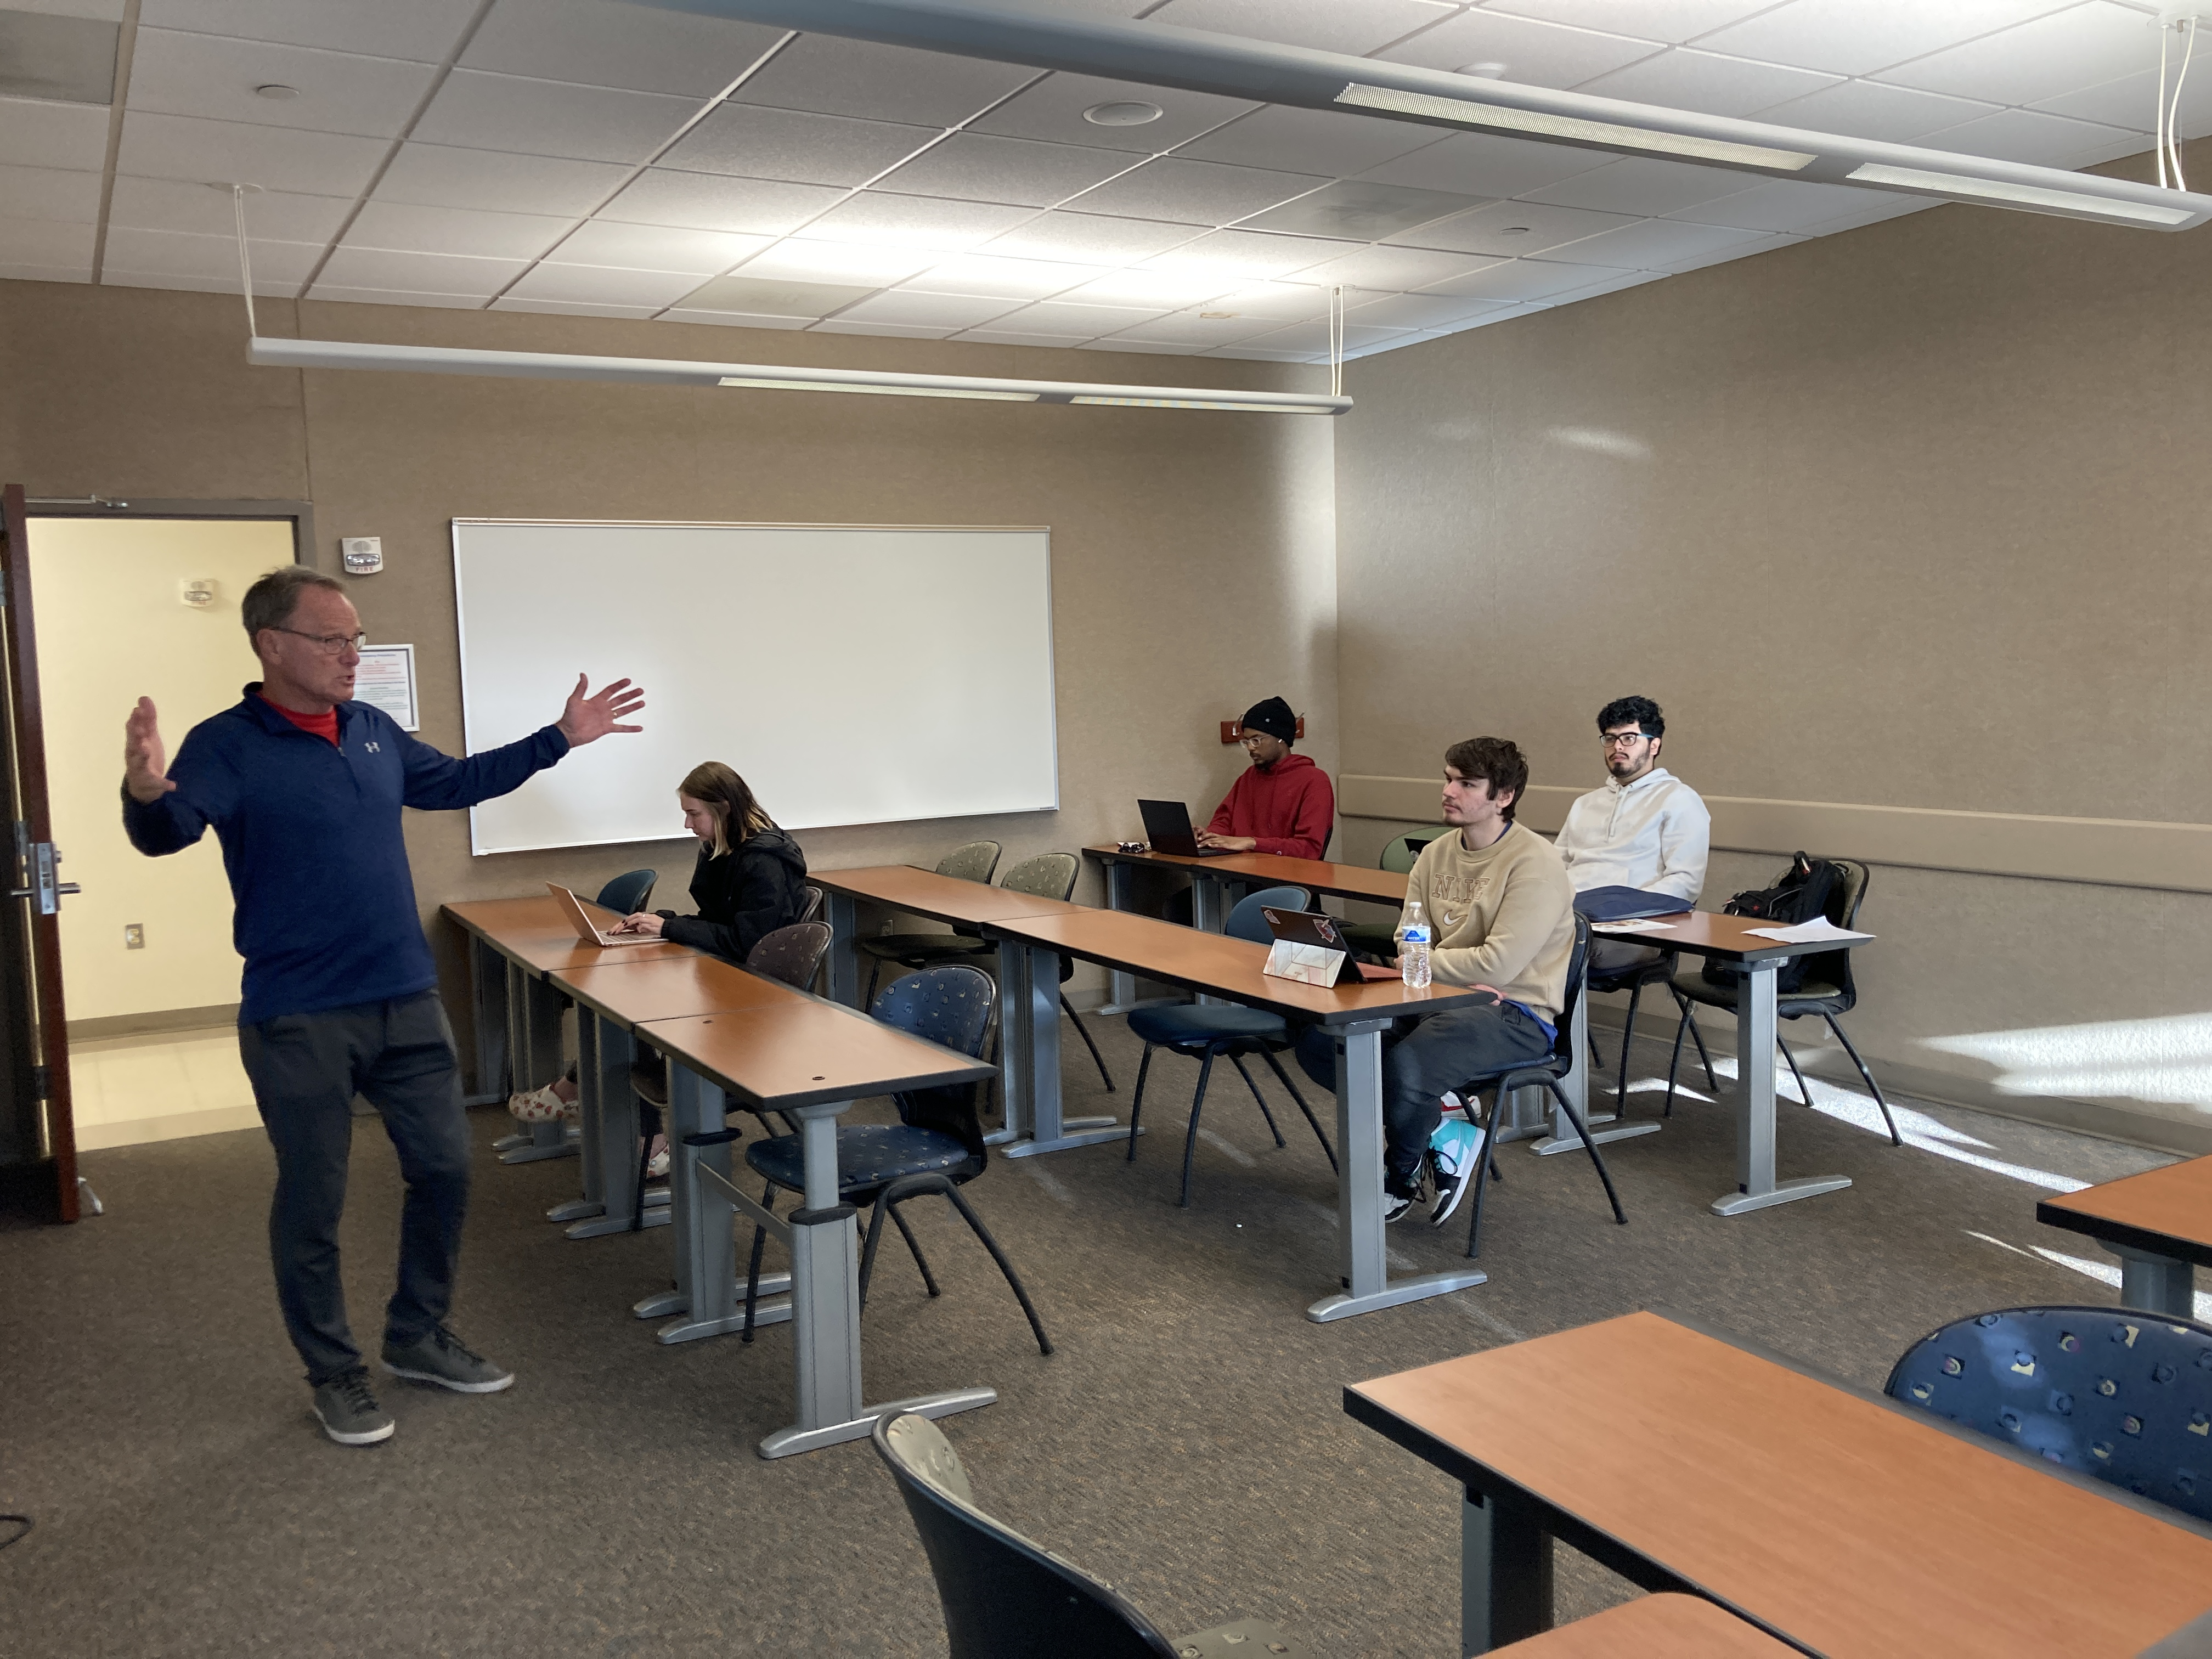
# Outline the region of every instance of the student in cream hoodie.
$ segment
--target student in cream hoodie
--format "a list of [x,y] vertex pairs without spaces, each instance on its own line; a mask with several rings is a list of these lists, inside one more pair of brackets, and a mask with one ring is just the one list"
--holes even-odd
[[[1571,808],[1555,844],[1577,892],[1607,886],[1626,886],[1695,902],[1703,887],[1709,855],[1711,815],[1698,793],[1657,763],[1666,728],[1662,710],[1650,698],[1627,696],[1608,703],[1596,716],[1609,778],[1607,786],[1580,797]],[[1600,938],[1591,944],[1591,972],[1617,971],[1661,953],[1627,939]]]

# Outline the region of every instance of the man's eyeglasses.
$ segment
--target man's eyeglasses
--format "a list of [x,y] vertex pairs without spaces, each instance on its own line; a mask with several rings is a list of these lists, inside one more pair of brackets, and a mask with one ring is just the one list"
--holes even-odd
[[286,628],[278,627],[271,630],[288,634],[307,640],[325,655],[337,657],[349,648],[358,652],[365,647],[367,636],[365,632],[341,635],[312,635]]
[[1636,744],[1651,735],[1639,730],[1634,732],[1601,734],[1601,745],[1607,749],[1632,747]]

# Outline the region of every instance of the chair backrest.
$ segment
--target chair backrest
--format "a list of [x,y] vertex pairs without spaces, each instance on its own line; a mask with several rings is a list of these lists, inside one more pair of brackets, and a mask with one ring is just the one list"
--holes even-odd
[[1009,870],[998,884],[1003,890],[1064,901],[1071,895],[1080,866],[1076,854],[1048,852],[1023,860]]
[[1589,956],[1590,933],[1589,921],[1577,911],[1573,914],[1574,936],[1560,1010],[1557,1018],[1551,1055],[1552,1062],[1563,1076],[1572,1068],[1571,1034],[1577,1006],[1585,988]]
[[1002,851],[1000,842],[979,841],[960,846],[944,857],[936,866],[936,873],[951,878],[988,884]]
[[811,986],[832,938],[828,924],[810,921],[790,925],[765,934],[746,956],[744,966],[750,971],[803,990]]
[[2061,1306],[2002,1309],[1952,1322],[1916,1344],[1899,1358],[1884,1388],[1891,1397],[2203,1520],[2212,1520],[2212,1326],[2123,1309]]
[[825,901],[823,890],[810,884],[803,884],[801,887],[801,903],[799,914],[795,919],[799,923],[813,922],[820,920]]
[[608,881],[599,892],[596,902],[603,907],[624,916],[643,911],[656,884],[658,873],[650,868],[628,872]]
[[[1865,863],[1846,859],[1832,859],[1839,875],[1831,890],[1824,914],[1832,925],[1852,930],[1870,883],[1870,870]],[[1837,950],[1804,958],[1804,982],[1835,986],[1842,994],[1842,1012],[1848,1012],[1856,1003],[1853,972],[1854,950]]]
[[951,1659],[1032,1659],[1042,1654],[1082,1655],[1086,1659],[1171,1659],[1176,1650],[1135,1607],[1112,1589],[997,1521],[976,1506],[965,1469],[938,1425],[916,1414],[878,1418],[872,1437],[877,1453],[894,1475],[928,1559],[942,1603]]
[[1265,889],[1249,895],[1232,908],[1224,928],[1228,936],[1258,944],[1271,944],[1273,937],[1261,913],[1267,907],[1281,910],[1305,910],[1310,896],[1304,889],[1287,885]]
[[1449,826],[1437,826],[1432,828],[1407,833],[1394,839],[1385,848],[1379,861],[1379,868],[1389,872],[1407,873],[1411,872],[1421,849],[1430,842],[1453,832]]
[[[993,1012],[996,989],[994,980],[976,967],[952,963],[908,975],[893,981],[878,994],[870,1010],[871,1016],[895,1028],[973,1058],[981,1056]],[[979,1172],[987,1158],[976,1103],[976,1085],[971,1083],[912,1091],[892,1097],[902,1122],[911,1127],[935,1130],[957,1139],[975,1159]]]

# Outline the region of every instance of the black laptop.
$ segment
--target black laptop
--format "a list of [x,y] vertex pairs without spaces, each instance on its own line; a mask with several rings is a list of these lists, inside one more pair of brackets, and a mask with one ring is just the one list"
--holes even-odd
[[1200,848],[1184,802],[1140,799],[1138,803],[1151,850],[1176,856],[1203,858],[1231,855],[1226,849]]

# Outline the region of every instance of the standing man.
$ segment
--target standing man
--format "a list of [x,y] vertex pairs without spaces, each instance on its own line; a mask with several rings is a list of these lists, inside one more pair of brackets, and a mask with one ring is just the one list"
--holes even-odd
[[357,613],[337,580],[297,565],[265,574],[244,596],[241,617],[264,673],[237,705],[195,726],[168,768],[152,701],[143,696],[127,721],[123,816],[132,844],[152,857],[178,852],[215,827],[234,897],[234,942],[245,962],[240,1048],[278,1165],[270,1236],[281,1311],[313,1390],[313,1409],[331,1440],[356,1446],[388,1439],[394,1423],[379,1407],[346,1318],[337,1246],[356,1092],[380,1111],[406,1182],[397,1289],[388,1305],[381,1358],[392,1374],[470,1394],[503,1390],[513,1375],[468,1349],[446,1328],[466,1199],[470,1139],[451,1033],[416,908],[399,809],[456,810],[508,793],[575,746],[641,726],[617,723],[641,708],[644,696],[624,678],[589,697],[581,676],[558,722],[510,745],[457,761],[410,737],[382,710],[351,699],[362,639]]
[[1201,847],[1319,860],[1334,831],[1334,790],[1327,775],[1310,758],[1291,752],[1297,730],[1296,717],[1286,701],[1272,696],[1248,710],[1241,723],[1241,740],[1253,764],[1236,781],[1197,840]]
[[[1555,842],[1577,892],[1605,886],[1626,886],[1694,902],[1702,890],[1709,854],[1711,815],[1698,793],[1658,764],[1666,726],[1661,707],[1645,696],[1626,696],[1607,704],[1596,717],[1609,777],[1607,785],[1577,799]],[[1659,957],[1660,951],[1626,939],[1594,939],[1589,962],[1592,973],[1613,972]]]

